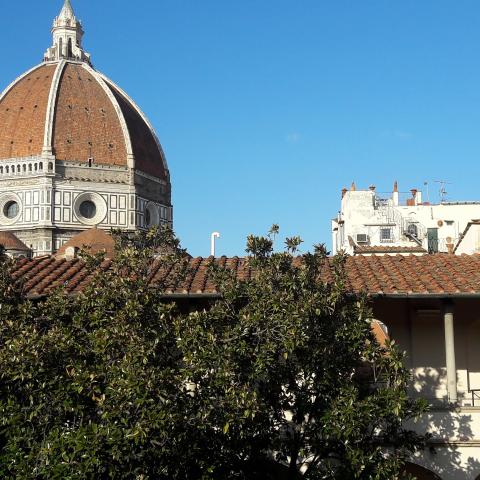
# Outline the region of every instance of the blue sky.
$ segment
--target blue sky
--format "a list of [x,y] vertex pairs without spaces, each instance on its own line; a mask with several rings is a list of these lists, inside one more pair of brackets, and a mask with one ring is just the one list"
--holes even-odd
[[[243,255],[247,234],[264,234],[272,223],[280,223],[282,235],[300,235],[305,241],[304,250],[321,241],[330,245],[330,219],[338,212],[341,188],[354,180],[359,188],[375,184],[379,191],[390,191],[395,179],[403,192],[428,182],[432,201],[438,200],[438,180],[447,180],[448,200],[480,200],[480,28],[480,2],[473,0],[177,0],[71,0],[86,29],[85,44],[97,69],[111,77],[135,99],[155,126],[167,156],[172,176],[175,228],[184,245],[194,255],[208,255],[210,232],[221,231],[217,254]],[[40,59],[51,42],[49,28],[63,0],[24,0],[20,2],[3,2],[0,23],[0,89]]]

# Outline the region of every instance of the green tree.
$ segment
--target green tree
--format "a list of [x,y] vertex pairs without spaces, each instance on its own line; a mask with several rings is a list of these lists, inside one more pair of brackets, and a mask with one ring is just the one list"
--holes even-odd
[[[207,308],[183,315],[175,304],[165,302],[163,293],[188,274],[187,257],[170,231],[140,233],[133,236],[117,235],[117,254],[112,262],[83,253],[92,280],[81,294],[71,296],[60,289],[45,299],[34,302],[24,298],[22,286],[9,277],[10,261],[3,256],[0,265],[0,477],[8,479],[180,479],[327,478],[391,479],[397,476],[405,456],[420,446],[423,439],[402,428],[403,422],[421,413],[423,406],[408,399],[406,391],[408,376],[395,345],[379,346],[372,335],[365,299],[350,295],[345,289],[343,256],[334,258],[332,277],[327,284],[320,278],[329,261],[323,248],[317,248],[314,253],[295,257],[301,239],[288,239],[285,253],[273,253],[274,228],[268,238],[248,238],[249,261],[256,273],[251,280],[239,281],[229,272],[213,265],[211,273],[223,297]],[[169,275],[152,278],[153,262],[160,262]]]
[[20,479],[169,478],[169,461],[175,462],[178,455],[173,439],[176,426],[184,420],[176,414],[181,411],[182,383],[178,373],[181,360],[171,325],[175,314],[175,306],[162,301],[161,296],[167,284],[159,285],[156,290],[149,287],[149,272],[155,255],[162,250],[164,264],[179,276],[185,265],[185,258],[169,231],[118,237],[118,250],[114,262],[104,261],[103,257],[82,254],[93,280],[80,295],[70,296],[60,289],[44,300],[34,303],[21,296],[21,286],[14,287],[8,276],[8,261],[3,263],[0,280],[0,477]]
[[[365,298],[352,295],[345,287],[345,256],[339,255],[331,263],[323,246],[315,247],[315,253],[295,256],[302,240],[297,237],[286,240],[286,252],[274,253],[272,244],[279,227],[274,226],[267,238],[249,237],[248,244],[249,261],[256,274],[251,280],[239,282],[230,272],[211,266],[222,297],[211,309],[176,318],[178,344],[185,362],[184,375],[191,387],[190,417],[192,448],[200,449],[197,457],[207,478],[362,479],[393,479],[398,477],[405,458],[424,444],[424,438],[404,428],[404,422],[424,412],[425,403],[409,400],[407,393],[409,374],[403,365],[403,357],[392,341],[385,346],[378,345],[371,329],[371,313]],[[330,281],[322,281],[326,270],[330,271]]]

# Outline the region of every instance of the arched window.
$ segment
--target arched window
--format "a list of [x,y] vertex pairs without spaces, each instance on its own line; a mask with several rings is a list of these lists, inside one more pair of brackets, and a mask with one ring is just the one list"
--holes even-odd
[[36,163],[35,162],[34,167],[35,172],[38,171],[38,164]]
[[23,172],[26,172],[27,168],[26,164],[23,164]]
[[21,166],[19,165],[17,165],[17,172],[20,173],[21,173]]
[[4,169],[3,166],[0,166],[0,174],[3,174],[4,173]]
[[418,480],[442,480],[439,476],[427,469],[421,466],[411,463],[407,462],[405,465],[404,472],[405,473],[412,475]]
[[43,162],[40,162],[39,165],[39,170],[42,171],[43,171]]
[[48,165],[48,169],[50,172],[53,171],[53,162],[49,162]]
[[8,175],[9,171],[9,166],[6,166],[5,169],[5,170]]
[[59,38],[58,48],[59,52],[59,57],[63,57],[63,39],[61,38]]
[[68,40],[67,52],[67,56],[68,58],[72,58],[73,56],[72,44],[72,40],[70,37]]
[[31,162],[28,166],[29,173],[30,172],[32,172],[32,166]]

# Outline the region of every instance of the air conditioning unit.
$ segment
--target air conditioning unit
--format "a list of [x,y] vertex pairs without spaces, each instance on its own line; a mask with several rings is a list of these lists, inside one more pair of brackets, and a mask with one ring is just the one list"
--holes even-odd
[[366,234],[356,234],[356,243],[359,244],[368,244],[369,242],[369,236]]
[[416,224],[414,223],[409,223],[407,226],[407,234],[416,238],[418,238],[418,228]]

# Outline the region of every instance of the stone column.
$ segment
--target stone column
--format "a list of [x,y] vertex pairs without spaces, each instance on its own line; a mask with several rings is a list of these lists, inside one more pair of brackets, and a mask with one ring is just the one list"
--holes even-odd
[[453,404],[457,403],[457,377],[455,356],[454,333],[454,305],[450,302],[446,302],[444,305],[444,321],[445,343],[447,377],[448,401]]

